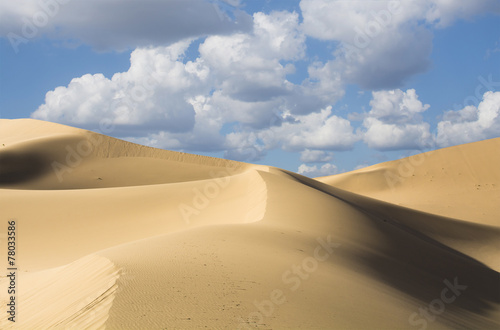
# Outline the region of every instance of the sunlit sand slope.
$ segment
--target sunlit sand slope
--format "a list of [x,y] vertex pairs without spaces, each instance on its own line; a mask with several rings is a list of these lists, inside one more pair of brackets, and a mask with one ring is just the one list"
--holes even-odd
[[[494,329],[500,327],[500,229],[492,218],[496,206],[494,193],[482,195],[486,217],[476,219],[435,211],[431,202],[412,208],[412,200],[396,200],[376,195],[383,191],[383,181],[374,172],[368,183],[353,184],[349,175],[315,180],[279,169],[149,148],[74,128],[32,120],[0,120],[0,204],[4,225],[0,225],[0,265],[6,270],[6,243],[7,220],[15,218],[17,225],[18,298],[16,323],[10,322],[6,313],[0,316],[0,328],[35,329],[53,328],[128,329],[254,329],[425,329]],[[498,182],[498,169],[492,168],[489,176],[483,163],[494,162],[496,155],[487,161],[468,164],[467,171],[481,173],[481,184]],[[454,199],[468,188],[457,182],[457,189],[435,201],[461,207]],[[435,151],[420,167],[431,166],[437,171],[441,152],[448,153],[449,149]],[[9,278],[0,278],[0,304],[7,305]],[[423,193],[426,185],[418,183],[418,169],[408,180]],[[448,173],[466,173],[465,168],[457,169],[448,161]],[[401,196],[412,191],[399,181]],[[484,150],[491,140],[476,144],[477,148]],[[461,146],[473,149],[475,144]],[[446,180],[435,174],[435,180]]]
[[411,157],[375,165],[351,172],[327,177],[316,178],[320,181],[336,187],[396,204],[458,219],[500,227],[500,138],[496,138],[447,148],[415,155]]

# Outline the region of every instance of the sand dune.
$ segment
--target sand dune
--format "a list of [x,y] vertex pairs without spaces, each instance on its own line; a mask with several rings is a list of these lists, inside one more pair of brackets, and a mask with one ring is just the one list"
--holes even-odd
[[[9,321],[7,312],[0,316],[1,329],[89,328],[94,329],[254,329],[436,329],[455,328],[495,329],[500,327],[500,202],[500,138],[436,151],[410,160],[414,170],[400,170],[404,160],[386,163],[353,172],[314,180],[280,169],[144,147],[83,130],[40,121],[24,120],[0,120],[0,207],[5,222],[0,227],[2,268],[7,270],[7,220],[17,220],[17,270],[16,323]],[[6,306],[11,296],[7,294],[10,278],[0,277],[0,303]]]
[[424,211],[467,221],[486,224],[500,227],[500,203],[493,201],[500,201],[500,138],[461,145],[415,155],[404,159],[383,163],[347,173],[328,177],[317,178],[317,180],[339,188],[392,203]]

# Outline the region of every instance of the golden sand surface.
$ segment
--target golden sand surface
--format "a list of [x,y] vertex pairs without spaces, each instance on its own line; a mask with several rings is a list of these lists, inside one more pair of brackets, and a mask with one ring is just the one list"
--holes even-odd
[[[0,304],[5,311],[0,314],[0,329],[415,329],[500,329],[500,138],[442,149],[329,177],[312,179],[277,168],[150,148],[81,129],[30,119],[0,120]],[[9,320],[10,287],[13,280],[9,276],[8,241],[15,230],[15,322]],[[8,221],[16,223],[10,230]]]

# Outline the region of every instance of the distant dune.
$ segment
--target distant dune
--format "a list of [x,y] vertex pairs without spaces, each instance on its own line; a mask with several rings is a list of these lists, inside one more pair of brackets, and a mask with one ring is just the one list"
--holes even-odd
[[379,164],[351,172],[333,176],[316,178],[320,181],[348,191],[427,212],[473,222],[496,226],[500,226],[500,138],[466,144],[420,154],[399,160]]
[[[1,120],[0,125],[0,257],[1,261],[0,302],[6,312],[0,314],[0,329],[405,329],[500,329],[500,138],[443,149],[334,176],[311,179],[281,169],[146,147],[76,128],[31,119]],[[15,322],[10,321],[7,304],[11,301],[8,256],[9,221],[15,221],[16,242],[15,259],[16,273]]]

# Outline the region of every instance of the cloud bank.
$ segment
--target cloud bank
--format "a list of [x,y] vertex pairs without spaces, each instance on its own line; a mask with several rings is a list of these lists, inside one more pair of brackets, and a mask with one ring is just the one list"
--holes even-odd
[[[0,1],[0,19],[2,23],[0,30],[0,36],[7,36],[21,47],[25,40],[45,36],[64,42],[83,43],[101,51],[133,49],[139,47],[167,45],[183,39],[218,34],[229,34],[239,31],[249,31],[252,27],[251,17],[235,6],[228,12],[220,1],[191,0],[122,0],[118,2],[111,0],[90,0],[82,1],[60,0],[20,0],[15,2],[7,1]],[[238,7],[239,1],[225,1]]]
[[[45,25],[39,27],[39,34],[58,40],[77,40],[100,50],[132,49],[129,69],[107,78],[101,74],[85,75],[47,93],[43,103],[31,117],[94,129],[105,119],[115,125],[114,135],[156,147],[189,151],[223,151],[228,158],[250,161],[260,159],[269,151],[277,148],[302,153],[303,173],[315,171],[333,171],[333,167],[317,168],[308,164],[329,162],[333,151],[350,150],[359,142],[379,151],[417,149],[449,145],[498,136],[498,97],[496,93],[485,94],[481,104],[445,114],[434,133],[424,114],[432,106],[420,100],[415,89],[400,89],[410,77],[429,69],[434,30],[446,28],[460,19],[470,19],[486,12],[500,13],[500,3],[491,0],[469,1],[418,0],[398,1],[345,1],[301,0],[300,13],[284,11],[258,12],[251,16],[243,12],[244,2],[233,0],[224,1],[182,0],[141,2],[125,0],[118,9],[109,1],[74,2],[59,0],[36,1],[24,0],[17,5],[1,1],[3,24],[0,34],[4,36],[15,30],[22,34],[23,24],[33,19],[43,4],[59,8]],[[369,110],[357,119],[341,114],[335,104],[344,97],[350,83],[372,92]],[[320,60],[306,47],[312,38],[331,46],[331,57]],[[304,71],[297,80],[297,70]]]

